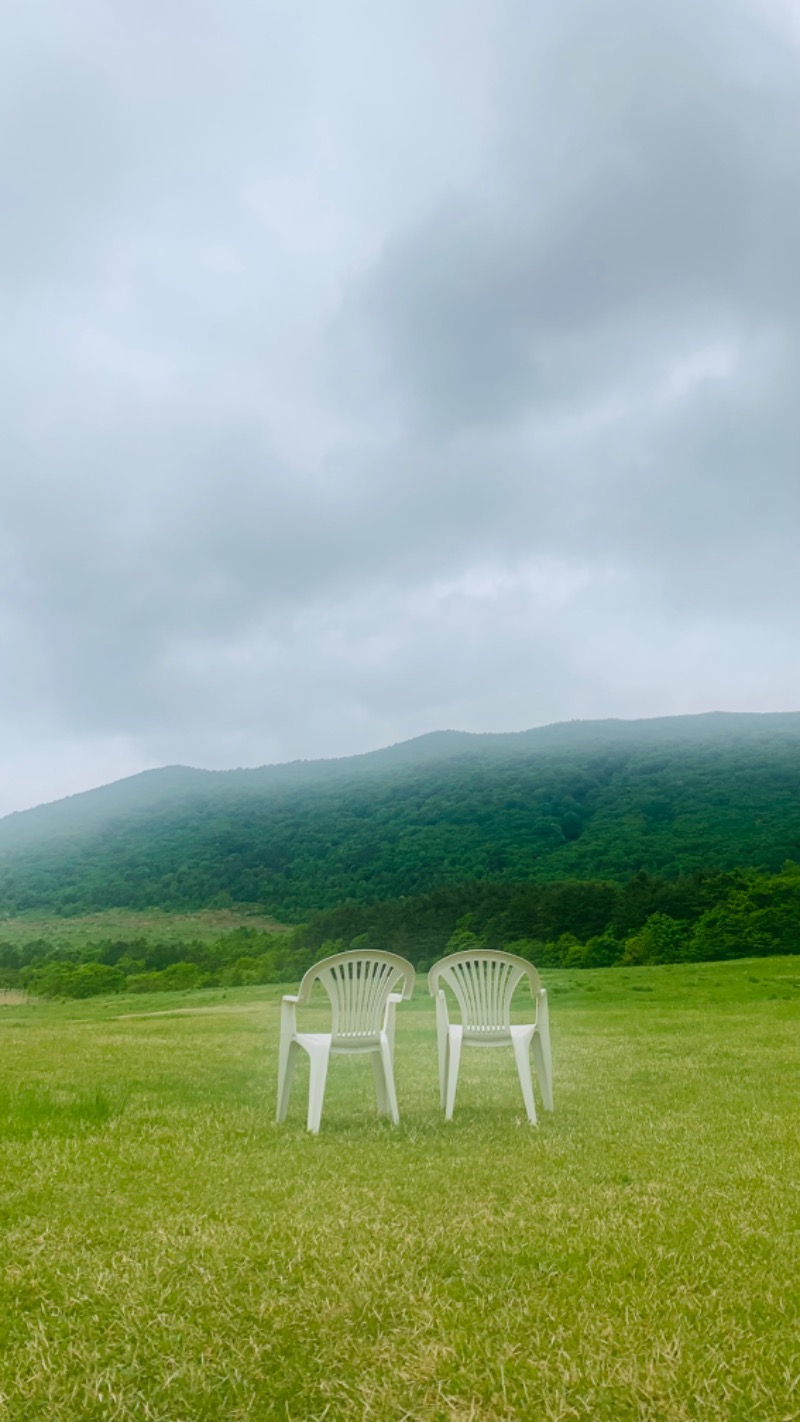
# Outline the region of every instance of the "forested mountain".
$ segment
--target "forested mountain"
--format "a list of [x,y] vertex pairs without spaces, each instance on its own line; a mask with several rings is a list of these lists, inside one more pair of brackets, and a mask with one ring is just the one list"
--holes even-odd
[[626,880],[641,870],[669,877],[701,870],[752,866],[776,870],[785,859],[800,858],[800,713],[775,715],[712,715],[640,721],[573,722],[505,736],[441,732],[363,756],[220,773],[171,766],[0,820],[0,910],[8,913],[36,909],[73,912],[117,906],[184,908],[253,902],[289,921],[346,901],[366,903],[420,894],[469,881],[504,883],[558,880]]

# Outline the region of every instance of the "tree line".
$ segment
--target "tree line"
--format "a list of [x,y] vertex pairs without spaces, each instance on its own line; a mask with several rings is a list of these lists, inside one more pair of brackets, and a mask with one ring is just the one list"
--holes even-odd
[[699,871],[672,879],[640,871],[622,884],[610,881],[504,884],[476,881],[373,904],[350,903],[317,913],[290,933],[272,934],[245,925],[212,941],[105,940],[63,946],[45,937],[22,944],[0,941],[0,988],[23,988],[35,996],[78,998],[110,993],[142,993],[296,981],[316,959],[349,947],[378,948],[401,953],[423,972],[444,952],[483,947],[504,948],[531,959],[538,967],[576,969],[730,959],[800,953],[800,865],[788,861],[777,874],[749,870]]

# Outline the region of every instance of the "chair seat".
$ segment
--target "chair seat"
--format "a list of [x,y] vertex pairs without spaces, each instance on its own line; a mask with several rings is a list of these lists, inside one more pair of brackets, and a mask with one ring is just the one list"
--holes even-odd
[[355,1037],[350,1041],[341,1037],[335,1037],[330,1033],[295,1033],[291,1039],[308,1052],[318,1049],[323,1049],[333,1054],[347,1054],[372,1053],[380,1051],[384,1041],[388,1046],[388,1037],[383,1031],[374,1036],[360,1039]]
[[508,1028],[477,1029],[473,1027],[464,1027],[460,1024],[451,1024],[448,1029],[450,1034],[460,1034],[463,1045],[482,1047],[495,1047],[512,1045],[516,1041],[523,1041],[532,1038],[537,1029],[536,1024],[513,1025]]

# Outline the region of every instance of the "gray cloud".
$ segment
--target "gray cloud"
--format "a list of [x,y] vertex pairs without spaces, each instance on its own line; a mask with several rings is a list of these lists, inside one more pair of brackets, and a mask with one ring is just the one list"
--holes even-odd
[[797,527],[800,519],[799,298],[795,253],[800,245],[799,35],[789,4],[608,1],[601,16],[584,0],[553,8],[493,0],[378,7],[368,4],[143,3],[49,0],[33,9],[11,4],[0,66],[0,305],[0,414],[6,434],[0,485],[1,810],[7,810],[167,760],[222,765],[356,751],[443,725],[504,730],[567,717],[799,705]]

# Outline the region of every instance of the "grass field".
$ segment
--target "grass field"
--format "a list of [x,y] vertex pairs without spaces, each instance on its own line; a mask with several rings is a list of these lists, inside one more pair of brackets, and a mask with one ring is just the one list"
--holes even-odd
[[511,1053],[464,1053],[455,1122],[445,1126],[438,1111],[434,1020],[423,990],[398,1015],[396,1074],[403,1123],[397,1131],[374,1116],[371,1072],[365,1062],[334,1060],[320,1137],[303,1131],[305,1077],[299,1071],[289,1123],[273,1126],[279,989],[254,988],[148,999],[120,998],[65,1005],[11,1005],[0,1008],[0,1420],[175,1422],[459,1419],[555,1419],[784,1422],[800,1416],[800,958],[694,967],[549,975],[557,1109],[534,1130],[525,1124]]
[[209,909],[178,913],[158,909],[144,910],[111,909],[100,912],[73,916],[44,915],[39,912],[0,918],[0,941],[20,946],[42,939],[62,947],[103,941],[192,942],[211,942],[242,927],[273,933],[288,932],[288,927],[254,909],[240,906],[234,909]]

